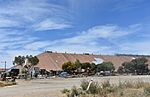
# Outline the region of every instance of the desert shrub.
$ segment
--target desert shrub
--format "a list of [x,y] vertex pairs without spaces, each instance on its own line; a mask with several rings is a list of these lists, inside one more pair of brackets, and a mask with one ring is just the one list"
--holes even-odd
[[78,96],[79,94],[78,89],[74,86],[71,90],[71,97]]
[[17,85],[17,83],[15,82],[9,82],[4,85],[6,86]]
[[[82,89],[78,88],[77,89],[74,85],[73,88],[70,90],[68,91],[67,89],[67,94],[66,92],[67,97],[73,97],[80,96],[82,93],[83,95],[83,93]],[[65,91],[66,91],[66,90],[65,89]]]
[[150,84],[142,81],[140,80],[139,80],[135,82],[130,81],[120,82],[119,83],[118,88],[124,89],[122,88],[133,88],[138,89],[146,86],[150,86]]
[[81,88],[79,88],[73,87],[70,91],[68,90],[64,90],[66,89],[62,90],[65,92],[63,93],[67,92],[67,97],[77,97],[75,96],[80,97],[150,97],[150,83],[146,83],[142,81],[132,82],[133,81],[119,82],[119,85],[114,84],[110,84],[109,80],[105,81],[100,84],[97,82],[92,82],[88,90],[86,90],[89,84],[89,81],[83,80],[81,83]]
[[109,81],[106,81],[102,83],[102,86],[100,91],[99,92],[100,95],[103,95],[103,97],[107,97],[107,95],[111,93],[112,94],[118,90],[117,86],[115,85],[111,85]]
[[107,97],[107,91],[104,89],[100,88],[98,92],[98,95],[101,97]]
[[15,82],[0,82],[0,87],[10,86],[18,84]]
[[127,96],[132,97],[143,97],[145,96],[140,96],[140,95],[136,93],[132,93]]
[[[91,94],[97,94],[99,89],[99,84],[96,82],[92,82],[88,90],[87,89],[88,85],[89,85],[89,81],[84,80],[80,83],[82,84],[80,85],[82,89],[88,93]],[[87,91],[86,91],[86,90],[87,90]]]
[[146,86],[148,87],[144,87],[144,92],[146,95],[150,95],[150,86]]
[[144,87],[147,83],[146,83],[142,81],[138,80],[138,81],[133,84],[135,84],[135,88],[138,88],[136,89]]
[[106,90],[108,93],[112,93],[116,91],[117,91],[117,87],[115,86],[110,86],[106,88]]
[[121,84],[123,88],[133,88],[134,86],[133,82],[126,81]]
[[0,87],[4,87],[5,85],[2,83],[0,83]]
[[81,83],[81,85],[80,85],[83,90],[86,90],[88,86],[89,82],[86,80],[82,80]]
[[102,82],[101,86],[102,84],[102,88],[106,88],[111,86],[110,82],[109,81],[109,80]]
[[118,88],[123,89],[124,87],[123,83],[119,81]]
[[123,96],[124,94],[124,92],[122,91],[120,91],[119,96]]
[[122,88],[120,89],[127,88],[134,88],[135,87],[135,83],[127,81],[123,82],[119,82],[118,88]]
[[61,91],[63,94],[68,93],[71,91],[67,89],[64,89]]
[[96,82],[92,82],[90,86],[88,91],[87,92],[91,94],[97,94],[99,89],[100,89],[99,86],[100,85]]

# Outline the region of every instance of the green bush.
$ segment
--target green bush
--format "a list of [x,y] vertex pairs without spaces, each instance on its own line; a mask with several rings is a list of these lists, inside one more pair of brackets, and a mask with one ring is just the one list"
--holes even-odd
[[74,86],[71,90],[71,96],[70,97],[78,96],[79,94],[79,93],[78,89]]
[[117,87],[115,86],[109,86],[111,87],[107,87],[106,90],[108,93],[112,93],[116,91],[117,89]]
[[91,94],[97,94],[99,89],[99,84],[96,82],[92,82],[90,86],[88,91],[87,92]]
[[63,94],[68,93],[71,91],[67,89],[64,89],[61,91]]
[[88,90],[89,91],[86,91],[89,84],[89,81],[84,80],[80,83],[82,84],[80,85],[83,90],[84,91],[85,91],[90,94],[97,94],[99,89],[99,84],[96,82],[92,82]]
[[122,90],[119,95],[122,96],[124,95],[124,92]]
[[89,82],[86,80],[82,80],[81,83],[81,85],[80,85],[83,90],[86,90],[88,86]]
[[144,92],[146,95],[150,95],[150,86],[146,86],[148,87],[144,87]]

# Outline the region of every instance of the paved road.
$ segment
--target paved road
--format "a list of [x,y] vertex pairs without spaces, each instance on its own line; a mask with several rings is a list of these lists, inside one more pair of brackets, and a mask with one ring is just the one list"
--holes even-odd
[[150,82],[150,76],[115,76],[113,77],[96,77],[80,78],[71,78],[67,79],[59,78],[43,79],[41,79],[29,81],[18,80],[18,85],[13,86],[5,87],[0,88],[0,97],[62,97],[61,93],[60,91],[65,88],[71,88],[73,86],[78,86],[78,88],[80,84],[83,79],[87,79],[88,80],[93,79],[95,81],[101,82],[106,80],[110,80],[110,82],[114,83],[118,83],[120,81],[141,81]]

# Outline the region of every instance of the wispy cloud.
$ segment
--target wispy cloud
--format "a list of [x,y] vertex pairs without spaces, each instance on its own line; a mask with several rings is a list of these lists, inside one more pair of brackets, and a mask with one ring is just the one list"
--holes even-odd
[[[9,1],[4,1],[8,3],[6,3],[0,4],[1,5],[0,12],[0,27],[18,27],[29,28],[33,26],[31,25],[39,25],[36,27],[41,27],[38,29],[51,30],[50,28],[59,29],[65,28],[66,26],[69,27],[69,24],[65,24],[65,18],[69,16],[70,14],[67,13],[67,9],[64,8],[64,7],[50,3],[46,3],[49,1],[47,0],[22,0],[18,0],[13,2]],[[61,20],[60,19],[64,21],[63,23],[58,22],[57,20]],[[48,20],[49,19],[51,20]]]
[[72,26],[68,23],[56,21],[49,19],[47,20],[45,20],[37,24],[33,25],[33,27],[35,30],[36,31],[50,30],[62,29],[69,28]]
[[[0,34],[0,44],[1,44],[0,48],[0,52],[1,56],[6,56],[10,58],[4,59],[6,60],[10,63],[7,64],[11,64],[14,55],[23,54],[27,54],[31,53],[32,54],[40,51],[36,51],[38,50],[42,47],[47,46],[45,45],[45,41],[42,45],[42,42],[38,43],[39,41],[43,41],[40,37],[33,36],[33,33],[37,31],[39,32],[43,32],[43,30],[59,30],[72,27],[69,20],[65,18],[71,17],[70,13],[69,12],[65,7],[51,3],[47,3],[50,1],[48,0],[14,0],[13,2],[10,0],[6,0],[1,3],[0,4]],[[31,44],[33,45],[31,46],[35,46],[35,47],[30,48],[31,47],[26,45]],[[5,60],[1,57],[0,57],[0,60]],[[35,48],[36,47],[37,47],[37,49]]]
[[[117,52],[127,52],[125,51],[131,52],[135,51],[134,52],[138,51],[141,52],[144,50],[143,47],[137,48],[139,49],[133,48],[132,43],[126,42],[127,43],[122,42],[119,40],[121,44],[118,44],[117,42],[118,40],[117,39],[128,36],[134,34],[138,33],[145,28],[140,24],[135,24],[127,27],[123,27],[116,25],[101,25],[90,28],[84,31],[78,32],[78,34],[68,38],[53,40],[55,41],[46,40],[42,40],[38,37],[34,37],[29,35],[25,35],[23,36],[19,35],[20,37],[12,39],[9,40],[10,37],[7,37],[10,35],[6,35],[4,40],[2,41],[1,42],[1,46],[2,45],[0,49],[4,49],[0,51],[2,51],[6,48],[9,48],[7,52],[8,55],[14,57],[15,55],[22,54],[37,54],[42,51],[49,50],[63,52],[81,53],[86,52],[98,54],[102,53],[105,54],[113,54]],[[142,42],[139,44],[135,42],[135,47],[141,45],[142,43],[144,47],[145,46],[149,43],[147,43],[144,45],[146,43]],[[18,47],[19,49],[19,50],[17,49]]]
[[84,44],[92,42],[93,43],[94,41],[97,42],[96,40],[101,39],[105,39],[109,40],[111,39],[115,39],[119,37],[125,36],[136,32],[136,31],[140,29],[140,24],[134,24],[136,25],[131,25],[128,27],[122,27],[115,25],[108,25],[96,26],[91,28],[86,31],[80,32],[79,35],[76,36],[71,38],[66,39],[62,40],[67,43],[86,43]]
[[49,41],[37,42],[29,44],[26,46],[25,46],[26,48],[31,49],[35,47],[36,49],[41,48],[45,48],[47,50],[62,51],[67,52],[65,51],[72,52],[82,52],[99,53],[104,53],[111,54],[115,52],[113,50],[118,46],[115,42],[115,38],[116,39],[127,36],[128,35],[135,33],[140,30],[141,25],[139,24],[134,24],[136,25],[131,25],[127,27],[122,27],[115,25],[108,25],[96,26],[89,29],[85,31],[79,32],[78,31],[78,35],[70,37],[71,38],[58,39],[54,41]]
[[112,11],[118,11],[122,12],[132,10],[140,7],[141,3],[147,0],[126,0],[122,1],[118,0],[114,0],[113,2],[113,6],[111,10]]
[[150,54],[150,50],[149,52],[150,46],[150,40],[148,41],[142,41],[138,42],[136,41],[133,43],[130,42],[126,43],[119,44],[120,48],[120,53],[126,53],[129,52],[127,53],[138,54],[144,54],[142,55],[146,54],[144,55]]
[[25,49],[30,50],[37,50],[45,48],[50,45],[50,41],[37,41],[32,43],[31,43],[24,46]]
[[16,21],[11,20],[7,19],[2,19],[1,17],[0,22],[0,28],[8,27],[12,27],[19,26],[19,23]]

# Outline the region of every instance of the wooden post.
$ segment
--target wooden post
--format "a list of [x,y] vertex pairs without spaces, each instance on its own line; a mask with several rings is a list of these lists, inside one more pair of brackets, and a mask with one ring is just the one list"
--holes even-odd
[[91,79],[86,90],[87,91],[88,91],[93,81],[92,79]]

